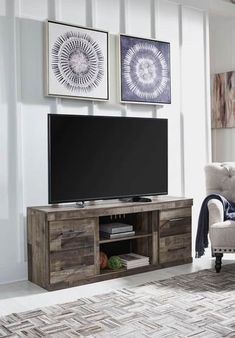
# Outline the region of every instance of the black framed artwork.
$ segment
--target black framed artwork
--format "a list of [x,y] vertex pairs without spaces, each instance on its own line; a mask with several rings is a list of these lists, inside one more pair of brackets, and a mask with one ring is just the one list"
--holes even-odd
[[156,40],[125,35],[121,34],[119,38],[120,81],[120,101],[126,103],[159,104],[167,104],[171,103],[171,81],[170,58],[170,43]]
[[46,24],[46,66],[47,82],[46,95],[51,96],[80,99],[101,100],[109,100],[109,59],[108,53],[109,45],[109,36],[108,32],[91,28],[84,27],[48,20]]

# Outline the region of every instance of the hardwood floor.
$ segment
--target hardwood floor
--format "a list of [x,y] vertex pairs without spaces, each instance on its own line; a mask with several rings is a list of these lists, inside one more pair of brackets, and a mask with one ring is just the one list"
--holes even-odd
[[[82,297],[89,297],[93,295],[105,293],[116,289],[127,288],[147,282],[160,280],[169,278],[177,275],[184,274],[200,270],[214,267],[214,260],[209,256],[209,251],[207,255],[199,259],[194,259],[193,263],[183,265],[175,267],[163,269],[131,276],[80,286],[67,289],[49,292],[28,281],[21,281],[4,285],[0,285],[0,315],[6,315],[15,312],[20,312],[29,310],[40,307],[73,301]],[[235,254],[226,254],[223,260],[223,265],[228,264],[235,263]],[[222,274],[223,269],[221,271]]]

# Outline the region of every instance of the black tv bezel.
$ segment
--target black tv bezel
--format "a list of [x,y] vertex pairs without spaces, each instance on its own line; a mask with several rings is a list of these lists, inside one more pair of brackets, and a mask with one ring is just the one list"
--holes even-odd
[[[48,157],[48,204],[62,204],[71,203],[84,202],[100,200],[127,199],[142,197],[146,197],[163,195],[168,195],[168,119],[164,118],[152,118],[138,117],[108,116],[97,116],[70,114],[59,114],[49,113],[47,117],[47,129]],[[166,180],[166,191],[160,192],[143,193],[137,194],[121,195],[103,196],[99,196],[92,198],[85,199],[83,198],[64,200],[52,200],[51,197],[51,148],[50,139],[51,141],[50,134],[50,117],[55,115],[64,116],[69,117],[69,116],[73,117],[76,116],[88,118],[90,117],[100,119],[106,118],[117,119],[137,119],[148,120],[152,119],[157,120],[162,120],[166,121],[166,136],[167,142],[166,147],[167,151],[166,158],[167,173]]]

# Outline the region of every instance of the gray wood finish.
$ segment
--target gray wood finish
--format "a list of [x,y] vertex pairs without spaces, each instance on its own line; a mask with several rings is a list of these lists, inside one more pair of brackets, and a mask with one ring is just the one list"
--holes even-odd
[[[31,207],[27,209],[28,265],[28,276],[29,280],[49,290],[53,290],[118,277],[184,263],[192,261],[191,252],[191,207],[193,203],[192,199],[164,196],[153,198],[152,202],[144,203],[127,203],[115,201],[92,203],[81,209],[73,205],[61,206]],[[150,257],[150,265],[129,270],[121,269],[117,271],[109,270],[100,271],[99,262],[99,252],[101,243],[112,246],[115,242],[123,243],[129,241],[133,252]],[[99,236],[99,224],[105,217],[117,222],[121,218],[132,223],[136,232],[135,236],[112,240],[101,240]]]

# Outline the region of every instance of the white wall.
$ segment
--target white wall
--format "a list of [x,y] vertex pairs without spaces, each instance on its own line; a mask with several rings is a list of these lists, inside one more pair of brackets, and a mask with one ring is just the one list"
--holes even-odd
[[[235,18],[213,16],[210,20],[210,50],[211,74],[219,73],[228,71],[235,70],[235,47],[234,43],[235,39]],[[230,161],[235,161],[235,128],[228,128],[224,129],[212,129],[212,141],[213,161],[217,162]],[[234,11],[235,13],[235,5],[233,5]]]
[[[194,229],[195,233],[197,214],[205,188],[197,183],[202,181],[203,167],[210,157],[210,132],[208,128],[208,112],[209,106],[205,96],[208,90],[208,24],[205,10],[180,5],[180,1],[154,0],[5,0],[0,0],[0,46],[1,50],[0,67],[0,236],[0,283],[27,278],[25,220],[27,206],[47,204],[47,113],[65,113],[132,116],[165,117],[169,118],[169,194],[193,197],[195,201],[195,214]],[[111,97],[110,102],[106,103],[43,97],[43,93],[44,73],[43,75],[44,23],[47,18],[107,30],[111,33],[110,56],[110,79]],[[153,106],[119,104],[117,93],[116,36],[119,32],[169,41],[171,45],[172,87],[172,104],[158,110]]]

